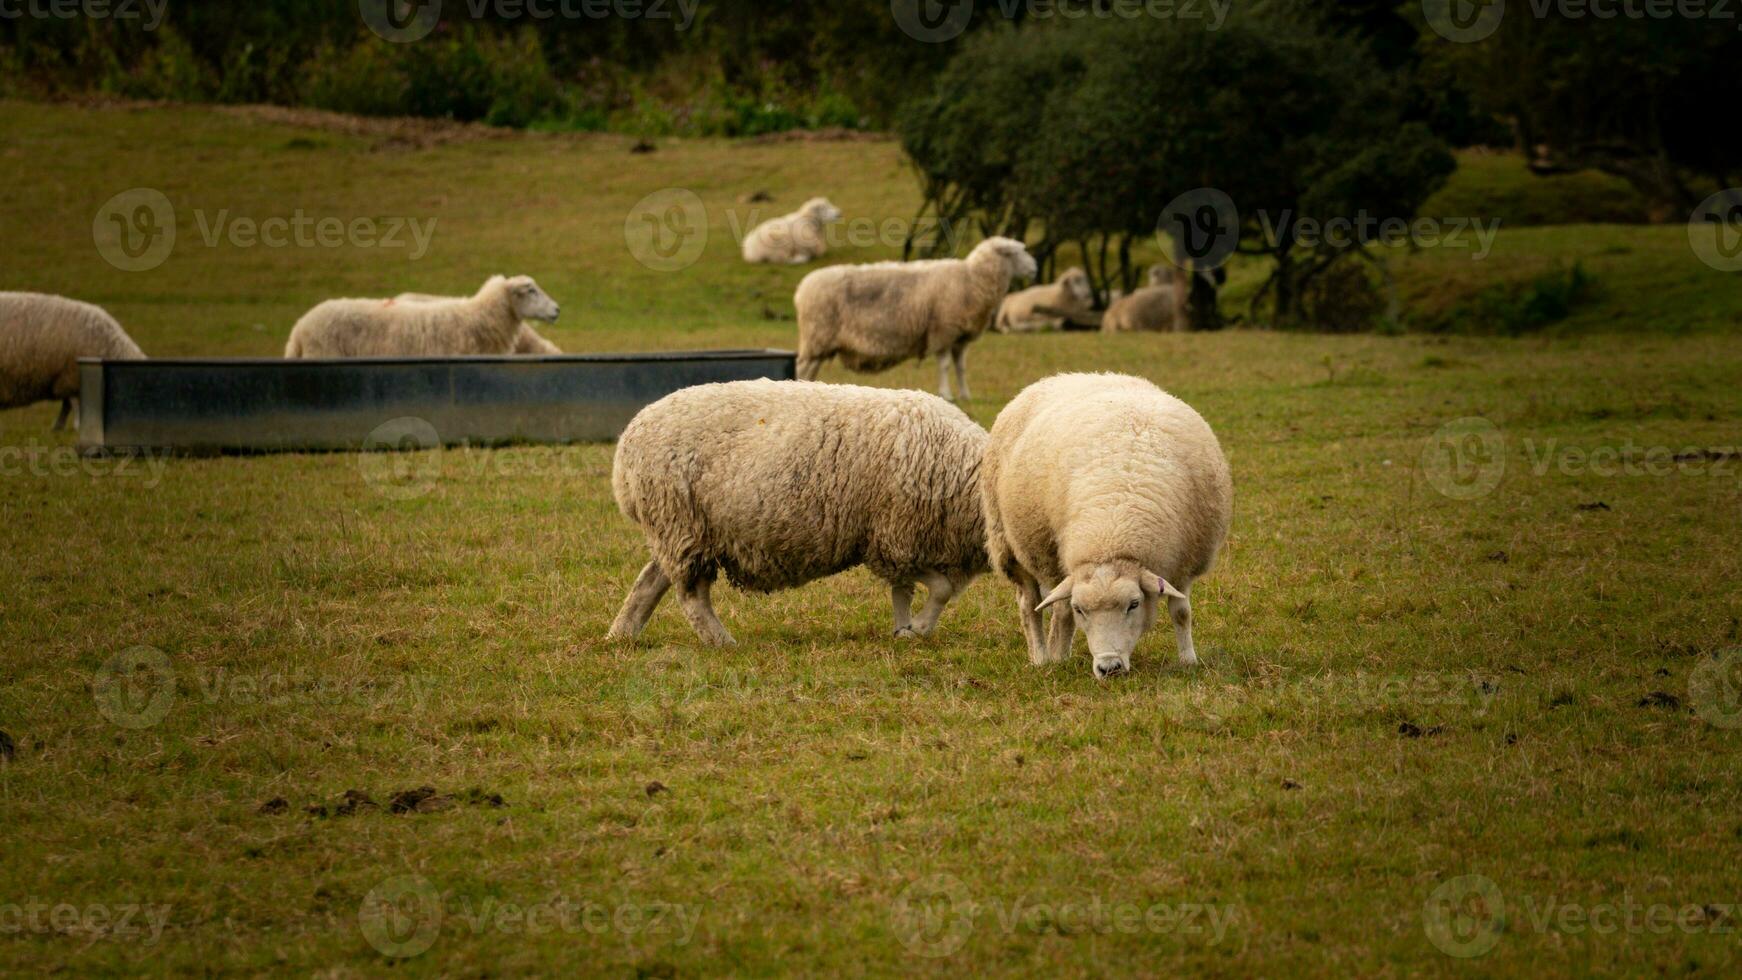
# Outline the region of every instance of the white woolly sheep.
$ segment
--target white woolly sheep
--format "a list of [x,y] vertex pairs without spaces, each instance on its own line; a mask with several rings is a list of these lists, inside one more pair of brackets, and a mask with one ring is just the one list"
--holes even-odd
[[79,359],[140,360],[146,357],[111,315],[95,305],[54,295],[0,291],[0,409],[19,407],[42,401],[61,400],[62,407],[53,429],[64,430],[70,417],[78,426],[74,410],[80,391]]
[[[766,592],[789,588],[863,564],[890,584],[897,638],[929,634],[949,600],[988,567],[977,483],[986,432],[959,410],[927,393],[792,381],[758,380],[704,385],[679,391],[644,409],[628,424],[616,451],[612,489],[621,512],[643,529],[652,558],[640,573],[609,632],[611,638],[636,637],[667,590],[675,583],[684,615],[704,642],[720,646],[734,642],[710,605],[710,587],[720,571],[738,588]],[[916,621],[910,611],[915,582],[927,586],[927,602]]]
[[961,398],[971,398],[965,377],[965,348],[988,328],[1014,277],[1034,277],[1037,265],[1021,242],[996,236],[980,243],[965,260],[955,259],[834,266],[811,273],[800,284],[795,295],[799,333],[797,377],[814,381],[824,361],[837,356],[850,371],[880,372],[909,359],[938,358],[941,396],[953,401],[948,373],[952,361]]
[[488,280],[475,296],[459,302],[402,302],[376,299],[341,299],[325,301],[304,315],[293,328],[286,350],[286,358],[325,358],[507,355],[513,350],[522,319],[554,323],[561,309],[530,277],[505,278],[497,275]]
[[[1061,662],[1069,658],[1077,624],[1084,627],[1097,678],[1127,672],[1138,639],[1157,619],[1159,598],[1165,596],[1175,627],[1181,664],[1196,664],[1189,598],[1193,582],[1209,571],[1229,532],[1232,510],[1232,483],[1228,465],[1214,434],[1197,411],[1143,379],[1114,374],[1064,374],[1025,388],[1000,414],[991,430],[981,476],[990,563],[1016,585],[1022,626],[1032,663]],[[1053,612],[1049,637],[1042,634],[1040,611],[1061,603]]]
[[1150,267],[1147,286],[1135,290],[1111,303],[1102,319],[1102,332],[1165,331],[1184,328],[1185,318],[1179,302],[1181,294],[1177,286],[1184,286],[1183,282],[1176,282],[1176,268],[1167,264]]
[[995,326],[999,332],[1028,332],[1058,329],[1064,326],[1066,319],[1062,314],[1087,316],[1091,314],[1094,300],[1093,290],[1086,272],[1079,267],[1072,267],[1064,272],[1054,283],[1032,287],[1007,296],[1001,305]]
[[[563,354],[559,347],[538,333],[530,323],[522,321],[516,334],[513,346],[510,353],[519,356],[551,356]],[[427,303],[464,302],[466,298],[416,293],[402,293],[393,298],[396,303]]]
[[805,264],[827,253],[825,226],[842,219],[842,212],[825,198],[818,197],[810,200],[793,213],[766,221],[754,228],[745,238],[742,245],[742,254],[747,263]]

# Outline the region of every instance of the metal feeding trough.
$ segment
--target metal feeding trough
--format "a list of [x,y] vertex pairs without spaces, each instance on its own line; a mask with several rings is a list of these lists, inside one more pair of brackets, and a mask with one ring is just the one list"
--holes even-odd
[[167,451],[195,454],[353,450],[441,444],[567,443],[614,440],[639,409],[679,389],[706,383],[763,378],[794,379],[795,354],[774,349],[697,352],[533,357],[319,360],[237,359],[157,359],[134,361],[81,360],[80,447],[89,452]]

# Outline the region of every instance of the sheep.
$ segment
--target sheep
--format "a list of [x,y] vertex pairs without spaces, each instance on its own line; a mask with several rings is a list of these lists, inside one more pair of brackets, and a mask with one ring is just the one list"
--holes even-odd
[[40,401],[61,400],[61,411],[52,429],[62,431],[72,417],[75,429],[78,423],[74,410],[80,391],[79,359],[142,360],[146,356],[110,314],[95,305],[54,295],[18,292],[0,292],[0,409],[25,406]]
[[1148,285],[1116,300],[1110,305],[1102,319],[1102,332],[1161,331],[1183,329],[1184,317],[1177,303],[1178,295],[1173,266],[1157,265],[1149,268]]
[[805,264],[827,253],[825,226],[842,219],[842,211],[824,198],[812,198],[795,212],[764,222],[753,229],[743,240],[742,249],[744,260],[749,263]]
[[953,401],[948,373],[952,361],[961,398],[971,398],[965,377],[965,348],[988,328],[1014,277],[1034,277],[1037,265],[1020,241],[995,236],[980,243],[965,260],[954,259],[839,266],[814,271],[801,282],[795,295],[799,335],[797,374],[801,380],[814,380],[827,359],[838,356],[847,369],[859,372],[879,372],[907,360],[934,356],[938,360],[941,397]]
[[[516,334],[511,354],[522,356],[553,356],[560,355],[564,352],[556,345],[537,333],[530,323],[522,321]],[[466,298],[416,293],[402,293],[394,297],[394,303],[425,303],[464,302]]]
[[[1069,657],[1078,623],[1085,629],[1097,679],[1127,672],[1136,642],[1157,618],[1159,600],[1165,596],[1175,628],[1180,664],[1197,663],[1191,630],[1191,587],[1210,569],[1230,530],[1233,487],[1227,461],[1213,432],[1197,411],[1143,379],[1117,374],[1065,374],[1043,380],[1022,391],[997,417],[987,443],[981,486],[990,563],[1016,585],[1023,631],[1032,663],[1062,662]],[[1050,637],[1043,638],[1040,612],[1065,602],[1052,613]]]
[[[1190,328],[1192,319],[1193,272],[1172,265],[1155,265],[1149,270],[1148,285],[1114,301],[1102,317],[1101,330],[1107,333],[1141,331],[1184,331]],[[1226,269],[1219,267],[1213,270],[1200,270],[1196,274],[1208,288],[1205,294],[1213,299],[1215,292],[1226,280]]]
[[[790,588],[863,564],[890,585],[896,638],[930,635],[948,601],[988,569],[977,481],[986,432],[959,409],[921,392],[795,381],[756,380],[703,385],[682,390],[644,409],[627,425],[616,451],[612,483],[619,510],[643,530],[651,553],[609,630],[610,639],[637,637],[665,592],[675,583],[684,615],[705,644],[729,645],[735,642],[712,610],[709,588],[721,570],[738,588],[766,592]],[[915,582],[926,585],[927,602],[916,620],[910,614]]]
[[522,319],[554,323],[561,309],[530,277],[505,278],[497,275],[486,282],[474,297],[460,302],[402,302],[374,299],[341,299],[325,301],[304,315],[293,328],[286,350],[286,358],[502,355],[512,352]]
[[1027,332],[1062,328],[1070,316],[1091,316],[1094,299],[1094,294],[1086,272],[1079,267],[1071,267],[1052,284],[1036,286],[1007,296],[1001,306],[994,328],[1001,332]]

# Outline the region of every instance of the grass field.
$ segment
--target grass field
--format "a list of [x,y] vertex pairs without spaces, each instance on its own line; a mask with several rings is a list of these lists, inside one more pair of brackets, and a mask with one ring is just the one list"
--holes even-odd
[[[1677,225],[1506,228],[1486,259],[1431,249],[1396,259],[1411,305],[1439,309],[1576,258],[1596,277],[1596,298],[1541,337],[1323,336],[1240,330],[1211,335],[988,337],[971,349],[972,415],[984,424],[1025,384],[1059,370],[1122,370],[1149,376],[1197,406],[1217,429],[1235,470],[1238,516],[1228,552],[1196,593],[1200,669],[1177,669],[1165,630],[1145,638],[1130,677],[1096,684],[1085,659],[1043,670],[1026,663],[1008,585],[982,578],[918,644],[888,638],[886,589],[863,571],[771,597],[715,593],[737,649],[703,650],[670,607],[634,646],[601,639],[644,553],[609,497],[610,446],[443,451],[419,460],[410,487],[378,458],[342,455],[80,462],[45,404],[0,417],[0,972],[605,975],[1152,975],[1729,974],[1742,968],[1742,552],[1742,281],[1701,265]],[[666,143],[644,156],[612,136],[421,140],[202,108],[70,108],[0,102],[0,288],[63,292],[106,305],[151,354],[275,355],[300,312],[330,295],[472,290],[489,272],[532,273],[565,307],[552,339],[576,351],[791,346],[790,293],[803,271],[742,266],[731,230],[765,189],[764,216],[821,190],[867,223],[910,217],[916,192],[891,143]],[[202,228],[291,216],[435,220],[426,255],[403,248],[241,247]],[[112,196],[142,186],[174,203],[179,241],[161,267],[124,273],[94,244],[93,219]],[[675,188],[698,194],[709,214],[706,251],[688,268],[662,272],[633,258],[624,230],[647,195]],[[929,387],[932,367],[910,364],[868,383]],[[893,254],[876,242],[830,255],[855,262]]]

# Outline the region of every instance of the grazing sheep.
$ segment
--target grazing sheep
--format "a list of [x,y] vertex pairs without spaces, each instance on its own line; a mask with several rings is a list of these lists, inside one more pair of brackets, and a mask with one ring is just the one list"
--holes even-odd
[[[1139,637],[1156,621],[1160,597],[1165,596],[1176,631],[1180,663],[1195,664],[1189,595],[1194,581],[1209,571],[1230,529],[1233,489],[1228,465],[1215,436],[1197,411],[1143,379],[1116,374],[1064,374],[1025,388],[1000,414],[991,430],[981,476],[990,563],[1016,585],[1023,630],[1033,663],[1061,662],[1069,657],[1077,624],[1085,628],[1097,678],[1126,672]],[[1068,601],[1052,613],[1050,637],[1043,637],[1040,610]]]
[[941,397],[953,401],[948,374],[952,361],[961,398],[971,398],[965,378],[965,348],[989,327],[1014,277],[1034,277],[1037,265],[1021,242],[996,236],[980,243],[964,261],[956,259],[835,266],[810,273],[800,284],[795,295],[799,331],[798,378],[814,381],[824,360],[837,356],[850,371],[878,372],[907,360],[932,356],[938,359]]
[[522,319],[555,322],[561,309],[530,277],[505,278],[495,275],[472,298],[456,302],[402,302],[374,299],[342,299],[325,301],[303,316],[293,328],[286,350],[286,358],[339,358],[416,356],[506,355],[513,350]]
[[[986,432],[959,410],[925,393],[805,382],[758,380],[704,385],[679,391],[642,410],[625,429],[616,452],[612,486],[621,512],[643,529],[653,558],[641,572],[609,632],[614,639],[637,636],[666,591],[676,583],[683,612],[703,641],[720,646],[734,642],[710,606],[710,588],[720,570],[739,588],[767,592],[790,588],[863,564],[891,585],[896,637],[930,634],[948,601],[987,567],[977,481]],[[915,582],[927,586],[927,602],[916,621],[909,613]]]
[[842,212],[824,197],[809,200],[796,212],[766,221],[754,228],[743,240],[742,251],[745,261],[752,263],[804,264],[826,254],[825,225],[842,219]]
[[111,315],[95,305],[58,296],[17,292],[0,292],[0,409],[25,406],[40,401],[61,400],[62,406],[53,430],[64,430],[70,417],[78,426],[74,408],[80,392],[79,359],[140,360],[146,357]]
[[1072,267],[1064,272],[1055,283],[1036,286],[1007,296],[1001,306],[994,328],[1001,332],[1027,332],[1056,329],[1063,327],[1068,317],[1055,314],[1090,316],[1095,296],[1086,272],[1079,267]]
[[[549,356],[560,355],[564,352],[556,345],[537,333],[532,324],[522,321],[516,334],[511,354],[516,355]],[[393,298],[395,303],[425,303],[464,302],[466,298],[416,293],[403,293]]]

